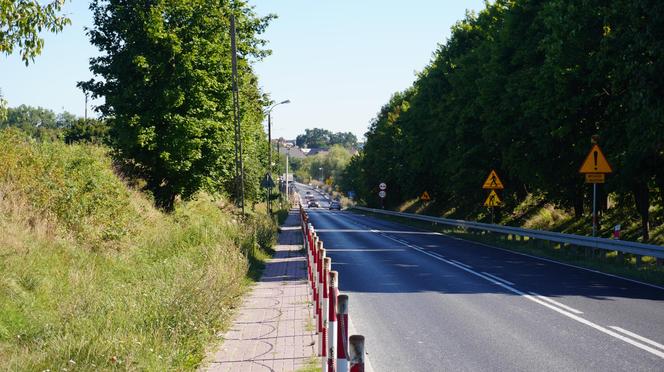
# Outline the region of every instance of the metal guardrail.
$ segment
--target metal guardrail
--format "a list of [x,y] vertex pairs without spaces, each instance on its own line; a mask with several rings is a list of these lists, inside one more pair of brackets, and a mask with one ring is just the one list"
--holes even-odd
[[387,210],[369,208],[356,206],[354,209],[376,213],[432,222],[469,229],[473,229],[520,236],[526,236],[530,238],[543,240],[580,246],[634,254],[642,256],[650,256],[658,258],[664,258],[664,247],[655,245],[602,238],[596,238],[571,234],[529,229],[476,222],[443,218],[409,213],[396,212]]

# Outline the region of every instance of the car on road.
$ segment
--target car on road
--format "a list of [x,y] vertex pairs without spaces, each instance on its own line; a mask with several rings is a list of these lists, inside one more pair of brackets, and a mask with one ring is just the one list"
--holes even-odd
[[340,210],[341,210],[341,204],[337,201],[331,201],[329,205],[329,210],[335,210],[333,209]]
[[317,201],[313,200],[310,200],[308,204],[308,207],[311,208],[319,208],[320,206],[320,205]]

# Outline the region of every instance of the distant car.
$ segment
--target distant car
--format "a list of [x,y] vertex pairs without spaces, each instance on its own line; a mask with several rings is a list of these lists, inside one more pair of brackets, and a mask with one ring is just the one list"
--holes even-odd
[[306,191],[306,195],[310,195],[311,193],[311,191]]
[[332,201],[329,206],[329,210],[335,210],[333,209],[340,210],[341,210],[341,204],[337,201]]
[[310,200],[308,204],[308,207],[311,208],[319,208],[320,206],[320,205],[317,201],[313,200]]

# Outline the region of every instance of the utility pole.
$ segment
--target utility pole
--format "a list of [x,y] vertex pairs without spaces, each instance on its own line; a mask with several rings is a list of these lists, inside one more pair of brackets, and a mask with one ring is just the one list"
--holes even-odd
[[[267,110],[268,122],[268,173],[270,180],[272,177],[272,156],[271,133],[271,111],[277,106],[282,104],[286,104],[290,103],[290,100],[285,100],[273,105]],[[271,187],[268,187],[268,193],[267,208],[269,214],[272,210],[271,207]]]
[[241,133],[240,108],[238,85],[237,58],[236,33],[235,22],[235,16],[232,14],[230,18],[230,27],[232,62],[232,86],[234,110],[233,110],[235,126],[234,130],[235,138],[235,161],[236,203],[238,203],[238,195],[243,217],[245,213],[244,186],[244,172]]
[[84,118],[86,123],[87,123],[88,115],[88,92],[86,91],[84,91],[85,99],[85,105]]
[[290,201],[289,194],[289,157],[290,149],[288,149],[288,151],[286,155],[286,166],[285,170],[286,174],[286,182],[285,191],[286,195],[287,203]]

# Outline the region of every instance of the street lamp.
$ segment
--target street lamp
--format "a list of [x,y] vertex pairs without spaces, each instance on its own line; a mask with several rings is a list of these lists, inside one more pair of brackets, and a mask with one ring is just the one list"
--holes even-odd
[[[269,149],[268,156],[268,171],[269,179],[272,179],[272,158],[271,135],[271,111],[277,106],[282,104],[286,104],[290,103],[290,100],[285,100],[275,104],[269,108],[267,112],[268,118],[268,151]],[[268,196],[267,205],[268,213],[271,213],[272,209],[271,208],[271,187],[268,187]]]
[[321,178],[321,182],[323,182],[324,179],[323,174],[323,169],[324,168],[320,167],[319,168]]

